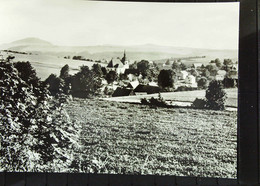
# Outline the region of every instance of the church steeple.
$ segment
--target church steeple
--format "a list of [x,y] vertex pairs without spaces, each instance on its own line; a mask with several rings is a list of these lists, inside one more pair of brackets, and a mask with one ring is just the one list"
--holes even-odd
[[124,54],[122,60],[121,60],[124,65],[127,59],[126,58],[126,53],[124,49]]

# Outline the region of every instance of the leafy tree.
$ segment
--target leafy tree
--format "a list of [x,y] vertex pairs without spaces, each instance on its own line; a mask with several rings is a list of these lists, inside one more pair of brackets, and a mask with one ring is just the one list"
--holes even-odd
[[230,59],[224,59],[223,65],[228,66],[233,64],[232,60]]
[[180,64],[180,69],[182,70],[186,70],[187,68],[187,66],[183,63]]
[[172,68],[174,72],[179,72],[181,69],[180,64],[178,62],[174,61],[172,65]]
[[195,77],[199,76],[198,75],[198,72],[195,70],[197,69],[191,68],[189,72],[191,72],[189,73]]
[[197,84],[199,88],[203,89],[207,88],[208,81],[207,78],[203,77],[199,79],[197,83]]
[[211,63],[215,63],[218,68],[219,68],[223,65],[222,64],[219,58],[214,59],[216,60],[211,60],[210,64]]
[[64,93],[65,82],[64,81],[62,78],[58,77],[54,74],[52,74],[45,80],[45,84],[49,85],[48,86],[49,92],[50,90],[51,95],[55,96],[59,94]]
[[135,61],[135,62],[129,65],[129,69],[137,69],[137,61]]
[[101,69],[104,77],[105,76],[107,75],[107,69],[105,67],[101,67]]
[[212,65],[207,65],[205,68],[209,71],[211,76],[216,76],[217,74],[218,68],[216,66]]
[[210,109],[219,110],[223,110],[225,109],[225,105],[226,97],[227,99],[226,93],[223,89],[223,85],[221,81],[214,80],[212,81],[211,81],[209,85],[207,90],[206,91],[206,107]]
[[81,66],[80,71],[72,77],[71,83],[72,91],[72,95],[75,97],[81,97],[85,98],[91,96],[99,94],[101,86],[102,86],[102,79],[92,70],[90,70],[88,66]]
[[210,74],[210,71],[209,73],[208,69],[205,68],[203,69],[202,70],[201,76],[208,78],[209,78]]
[[61,68],[60,73],[60,78],[65,80],[65,79],[69,77],[69,65],[67,64]]
[[118,76],[116,72],[114,71],[109,71],[109,74],[108,72],[105,78],[108,84],[110,84],[114,82],[114,81],[118,79]]
[[102,77],[103,73],[101,66],[102,65],[95,63],[97,64],[93,64],[92,69],[92,70],[98,77]]
[[159,86],[163,88],[170,87],[174,87],[175,72],[174,74],[173,70],[161,70],[158,76],[158,82]]
[[223,81],[223,86],[226,88],[232,88],[236,86],[235,80],[231,78],[227,77],[225,77]]
[[149,75],[150,71],[149,73],[150,65],[149,61],[145,60],[143,60],[137,63],[137,67],[138,71],[142,74],[143,78],[145,78]]

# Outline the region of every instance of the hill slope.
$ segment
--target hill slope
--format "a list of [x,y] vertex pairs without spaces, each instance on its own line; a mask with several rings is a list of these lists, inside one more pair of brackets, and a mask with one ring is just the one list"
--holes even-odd
[[6,49],[18,51],[23,52],[28,52],[45,54],[57,56],[76,55],[81,55],[86,58],[95,59],[105,59],[109,60],[113,57],[117,57],[122,56],[124,50],[126,50],[128,58],[133,61],[136,60],[146,59],[149,60],[157,60],[171,58],[189,57],[200,56],[206,56],[207,61],[211,59],[220,58],[220,59],[229,58],[237,60],[238,56],[238,50],[223,50],[203,49],[180,47],[166,46],[162,46],[150,44],[142,45],[129,46],[111,45],[83,46],[60,46],[54,45],[47,41],[42,40],[37,38],[27,38],[21,40],[15,41],[11,43],[0,46],[0,49]]

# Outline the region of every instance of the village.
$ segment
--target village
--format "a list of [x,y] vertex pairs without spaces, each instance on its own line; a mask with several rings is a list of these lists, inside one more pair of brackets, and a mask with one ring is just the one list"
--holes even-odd
[[102,90],[108,97],[110,96],[114,97],[136,95],[142,95],[153,94],[161,92],[171,92],[186,91],[206,89],[210,81],[215,80],[222,81],[224,88],[232,88],[237,87],[238,79],[238,61],[234,62],[230,59],[226,59],[222,62],[218,59],[212,60],[206,65],[198,62],[191,64],[185,66],[185,58],[181,59],[168,59],[163,63],[155,63],[154,61],[142,60],[139,62],[130,63],[124,50],[123,58],[112,58],[108,63],[106,67],[102,67],[102,72],[106,75],[102,82]]

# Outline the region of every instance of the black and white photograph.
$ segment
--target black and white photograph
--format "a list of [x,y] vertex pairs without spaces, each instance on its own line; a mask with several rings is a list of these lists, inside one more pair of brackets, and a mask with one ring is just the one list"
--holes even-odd
[[0,171],[19,172],[95,173],[100,174],[151,175],[164,175],[227,178],[237,178],[237,129],[238,85],[239,13],[239,3],[171,3],[67,0],[1,0],[0,7],[0,123]]

